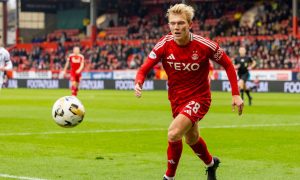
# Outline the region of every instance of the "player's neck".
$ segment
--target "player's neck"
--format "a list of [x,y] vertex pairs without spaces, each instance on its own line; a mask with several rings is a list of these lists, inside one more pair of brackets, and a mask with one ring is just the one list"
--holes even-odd
[[190,34],[189,32],[186,36],[180,39],[174,39],[174,41],[175,41],[177,45],[182,46],[183,46],[187,45],[190,41]]

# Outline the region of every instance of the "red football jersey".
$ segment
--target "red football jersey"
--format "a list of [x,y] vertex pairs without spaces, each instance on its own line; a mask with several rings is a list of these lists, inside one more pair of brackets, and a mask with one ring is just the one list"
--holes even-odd
[[75,55],[77,54],[70,54],[68,58],[69,58],[69,60],[71,68],[71,73],[75,73],[76,70],[79,69],[81,62],[85,61],[84,60],[84,56],[81,54]]
[[212,60],[218,63],[224,67],[226,71],[232,87],[232,95],[238,95],[239,93],[237,82],[237,76],[233,65],[231,61],[218,44],[214,42],[197,35],[190,33],[190,42],[184,46],[177,45],[171,33],[165,36],[155,45],[144,64],[142,65],[137,74],[136,83],[143,84],[147,74],[155,64],[161,61],[168,76],[169,98],[172,104],[179,104],[188,101],[193,98],[198,97],[211,99],[210,87],[208,78],[209,70],[209,60]]

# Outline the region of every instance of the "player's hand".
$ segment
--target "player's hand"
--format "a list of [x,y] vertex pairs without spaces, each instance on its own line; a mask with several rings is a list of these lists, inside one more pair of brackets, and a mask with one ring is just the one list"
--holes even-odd
[[134,91],[135,89],[135,96],[138,98],[140,98],[142,94],[142,89],[140,84],[138,82],[135,86]]
[[244,107],[244,103],[242,99],[239,95],[234,95],[232,98],[232,111],[235,111],[235,107],[239,108],[238,109],[238,114],[241,115],[242,115],[243,107]]
[[79,74],[80,74],[80,71],[78,70],[74,73]]
[[0,71],[3,71],[4,73],[5,69],[4,67],[0,67]]

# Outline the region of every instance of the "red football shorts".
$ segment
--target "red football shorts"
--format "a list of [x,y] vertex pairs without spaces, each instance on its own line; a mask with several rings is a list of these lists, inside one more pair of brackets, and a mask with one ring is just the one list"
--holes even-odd
[[201,120],[205,115],[208,111],[211,103],[211,99],[195,98],[185,103],[183,103],[179,105],[172,105],[173,118],[175,118],[178,114],[182,114],[189,118],[192,122],[193,124]]
[[73,73],[75,74],[71,74],[70,79],[72,81],[80,82],[81,78],[81,74],[79,74]]

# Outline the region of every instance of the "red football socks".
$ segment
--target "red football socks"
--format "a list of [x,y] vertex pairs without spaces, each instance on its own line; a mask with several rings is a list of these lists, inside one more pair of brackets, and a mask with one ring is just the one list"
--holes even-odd
[[78,88],[74,87],[76,86],[71,86],[72,95],[75,96],[77,96]]
[[205,141],[200,137],[199,136],[198,142],[195,144],[190,146],[198,157],[207,165],[211,164],[212,160],[212,156],[211,155],[208,151]]
[[182,146],[182,140],[178,140],[180,141],[172,142],[168,142],[167,156],[168,158],[168,168],[166,172],[166,176],[170,177],[174,177],[176,172],[177,167],[181,156],[183,144]]

